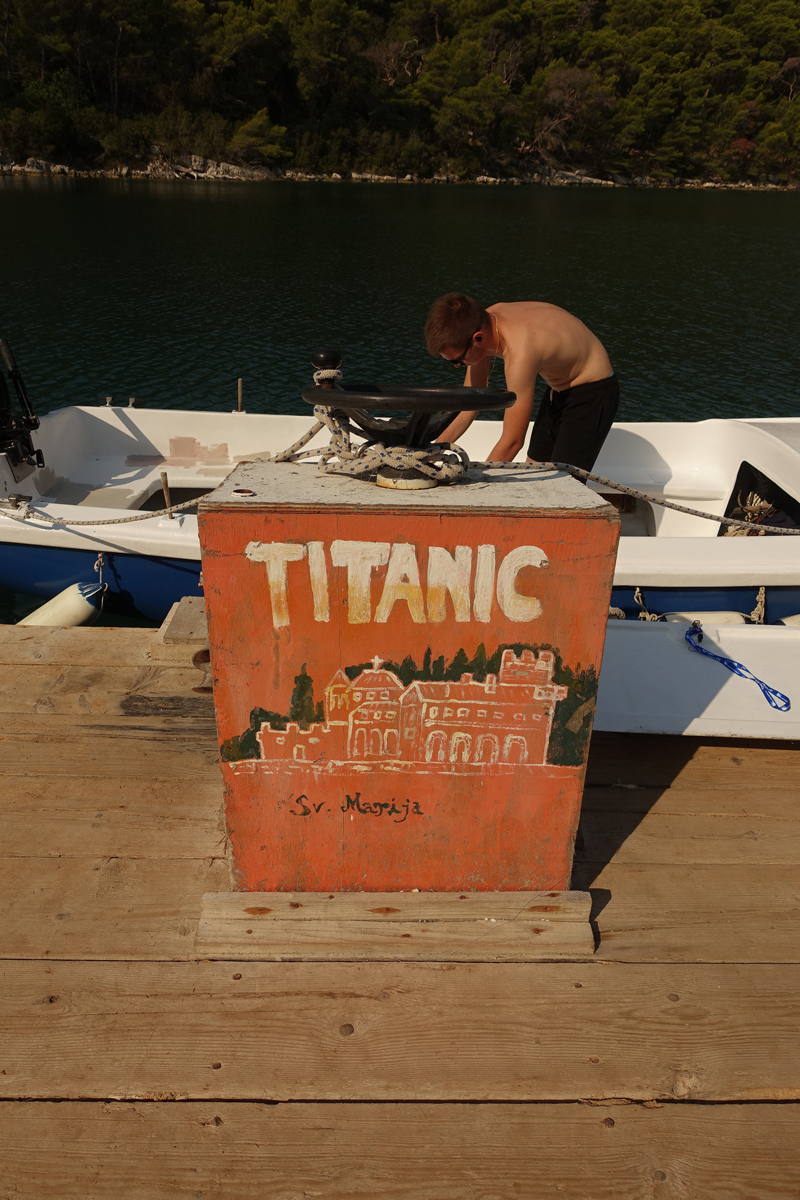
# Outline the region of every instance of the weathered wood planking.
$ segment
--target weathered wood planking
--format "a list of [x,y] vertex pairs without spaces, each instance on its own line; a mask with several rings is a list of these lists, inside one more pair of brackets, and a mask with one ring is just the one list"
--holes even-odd
[[24,762],[17,765],[22,775],[6,771],[7,786],[0,790],[0,818],[3,826],[3,857],[96,856],[168,858],[218,856],[224,835],[221,782],[209,772],[209,778],[136,778],[107,774],[91,779],[58,775],[28,777]]
[[666,865],[620,865],[615,860],[608,864],[577,863],[573,876],[573,886],[591,888],[600,943],[595,956],[600,959],[623,962],[792,963],[800,962],[800,896],[797,867],[771,865],[747,866],[674,864]]
[[161,859],[214,857],[223,854],[226,835],[220,815],[205,818],[172,816],[169,811],[169,798],[166,788],[161,807],[166,815],[154,815],[105,807],[97,795],[91,805],[93,787],[86,790],[89,809],[76,808],[72,814],[40,808],[23,810],[4,816],[2,821],[4,857],[24,857],[29,859],[97,856]]
[[800,786],[791,787],[749,786],[740,787],[727,785],[717,788],[682,787],[678,784],[669,788],[632,785],[624,787],[585,787],[582,806],[582,813],[647,814],[656,806],[659,815],[764,817],[788,821],[800,821]]
[[104,628],[82,627],[73,628],[0,626],[0,665],[41,664],[119,666],[142,665],[148,663],[155,630],[146,628]]
[[[194,943],[202,893],[231,886],[228,868],[223,857],[199,859],[174,858],[134,859],[113,856],[100,858],[0,858],[0,957],[7,959],[194,959]],[[224,854],[222,840],[216,854]]]
[[[172,856],[147,860],[113,856],[105,858],[8,858],[0,860],[0,954],[4,957],[129,958],[193,959],[198,953],[186,939],[187,920],[193,937],[205,890],[231,886],[225,865],[218,860],[211,877],[209,860],[179,859],[184,843],[176,841]],[[744,868],[738,873],[742,888],[730,888],[730,867],[617,867],[613,864],[597,876],[593,892],[601,941],[596,957],[624,962],[794,963],[800,961],[800,919],[796,868],[783,867]],[[98,894],[98,872],[104,872],[119,885],[112,894]],[[224,853],[220,840],[214,854]]]
[[146,814],[151,817],[194,818],[207,818],[218,813],[222,802],[222,785],[218,774],[210,769],[204,778],[179,779],[155,776],[142,779],[108,770],[101,778],[64,777],[57,775],[27,776],[24,762],[19,764],[20,773],[8,772],[13,778],[13,788],[0,789],[0,813],[9,814],[26,810],[71,813],[100,809],[108,813],[116,811]]
[[194,643],[198,646],[208,645],[208,629],[204,596],[183,597],[173,608],[159,632],[164,643],[168,645]]
[[198,718],[164,717],[113,717],[79,720],[75,717],[29,715],[24,717],[4,717],[0,737],[0,770],[19,773],[24,769],[28,776],[54,775],[94,777],[111,773],[150,777],[162,777],[218,774],[218,749],[213,721]]
[[675,863],[712,864],[797,864],[800,860],[800,822],[753,816],[674,814],[663,814],[659,810],[647,814],[583,812],[576,847],[576,861],[606,861],[613,857],[617,864],[658,864]]
[[[179,667],[149,665],[116,667],[99,665],[45,666],[22,665],[14,668],[0,666],[0,714],[36,713],[41,715],[86,716],[109,714],[121,716],[126,712],[124,701],[129,695],[197,700],[196,686],[202,683],[203,673],[191,666]],[[205,703],[206,715],[213,718],[213,700]]]
[[235,892],[205,895],[196,942],[198,957],[276,961],[319,960],[522,962],[562,959],[590,959],[594,951],[594,936],[588,920],[592,901],[588,893],[481,892],[477,893],[250,893]]
[[115,740],[122,738],[132,738],[144,743],[151,741],[157,746],[167,741],[194,743],[206,741],[216,744],[213,719],[164,715],[138,719],[123,715],[102,714],[95,717],[91,715],[4,713],[0,728],[5,739],[27,735],[32,741],[74,740],[83,731],[86,738]]
[[357,1195],[376,1200],[491,1200],[514,1196],[568,1200],[676,1200],[680,1198],[794,1200],[800,1191],[800,1115],[795,1105],[666,1105],[648,1109],[640,1105],[348,1104],[292,1103],[269,1105],[202,1101],[182,1104],[52,1103],[0,1105],[5,1147],[3,1181],[6,1192],[17,1200],[177,1200],[202,1195],[203,1200],[349,1200]]
[[185,597],[173,606],[153,639],[150,649],[151,661],[159,663],[191,663],[198,651],[208,647],[208,636],[204,597]]
[[587,770],[586,784],[591,787],[635,784],[650,787],[669,787],[679,783],[680,787],[755,787],[774,786],[786,788],[797,787],[800,776],[800,742],[748,739],[719,739],[601,732],[593,734]]
[[19,1098],[433,1100],[570,1100],[574,1099],[787,1100],[800,1098],[800,1048],[797,1037],[798,967],[583,964],[478,964],[114,963],[21,962],[2,964],[0,1095]]

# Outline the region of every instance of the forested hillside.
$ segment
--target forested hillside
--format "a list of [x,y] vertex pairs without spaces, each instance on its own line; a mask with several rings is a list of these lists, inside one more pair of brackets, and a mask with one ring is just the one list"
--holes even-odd
[[785,181],[800,170],[800,4],[795,0],[360,0],[0,0],[0,149],[16,162],[32,155],[90,167],[144,161],[155,144],[165,152],[318,171],[373,171],[392,174],[525,175],[544,165],[592,173]]

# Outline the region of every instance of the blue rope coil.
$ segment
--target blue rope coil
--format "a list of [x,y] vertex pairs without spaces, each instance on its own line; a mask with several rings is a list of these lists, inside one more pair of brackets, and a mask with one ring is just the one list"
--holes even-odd
[[774,708],[783,712],[788,712],[791,708],[791,703],[788,697],[776,689],[770,687],[754,675],[746,666],[732,659],[712,653],[698,644],[703,638],[702,625],[698,622],[685,633],[685,639],[691,649],[718,662],[734,673],[757,684],[769,704]]

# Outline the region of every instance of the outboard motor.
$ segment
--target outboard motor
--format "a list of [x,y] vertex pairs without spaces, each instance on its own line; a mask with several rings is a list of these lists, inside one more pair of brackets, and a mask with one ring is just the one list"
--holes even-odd
[[34,447],[30,434],[39,427],[39,420],[35,413],[31,399],[11,349],[5,339],[0,338],[0,351],[6,371],[15,389],[21,415],[15,414],[5,376],[0,371],[0,453],[5,454],[14,479],[19,482],[28,476],[34,469],[44,467],[45,461],[41,450]]

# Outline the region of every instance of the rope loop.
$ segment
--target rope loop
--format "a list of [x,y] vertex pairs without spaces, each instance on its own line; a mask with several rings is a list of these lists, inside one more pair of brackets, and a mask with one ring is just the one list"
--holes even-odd
[[791,708],[791,703],[788,697],[776,689],[772,688],[753,674],[747,667],[733,659],[710,652],[699,644],[702,640],[703,636],[701,623],[697,620],[684,636],[687,643],[692,650],[718,662],[737,675],[757,684],[770,706],[779,711],[788,712]]
[[[399,446],[387,446],[379,440],[366,439],[360,446],[353,443],[353,436],[364,438],[364,433],[352,423],[344,410],[318,405],[314,407],[315,425],[298,442],[273,459],[280,462],[297,461],[307,458],[319,458],[319,470],[325,473],[347,475],[356,477],[373,475],[382,468],[390,468],[401,471],[413,469],[440,483],[451,483],[463,477],[471,463],[465,450],[453,443],[434,443],[418,448]],[[330,431],[330,440],[327,446],[311,450],[304,449],[313,436],[324,427]]]
[[339,381],[344,377],[340,369],[321,369],[314,372],[313,377],[314,384],[318,386],[323,382],[334,381]]

